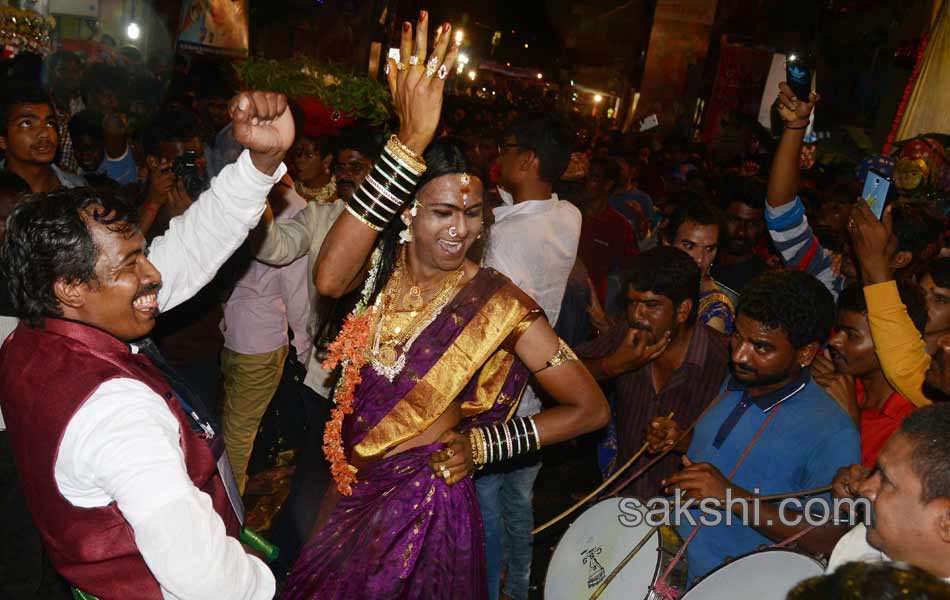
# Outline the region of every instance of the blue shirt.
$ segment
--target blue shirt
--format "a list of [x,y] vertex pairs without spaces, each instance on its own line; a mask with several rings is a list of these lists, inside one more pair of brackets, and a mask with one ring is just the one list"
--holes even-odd
[[612,195],[608,201],[610,207],[619,212],[631,223],[635,231],[639,231],[638,227],[637,214],[629,207],[628,203],[635,201],[640,205],[644,218],[652,224],[654,216],[654,208],[652,199],[649,195],[641,191],[635,189]]
[[[752,492],[756,487],[760,496],[828,486],[839,468],[860,462],[860,436],[852,420],[824,390],[812,380],[807,368],[797,380],[774,392],[755,398],[749,397],[743,384],[734,379],[728,380],[724,398],[706,414],[697,426],[687,455],[693,463],[708,462],[715,466],[727,477],[771,412],[779,411],[765,429],[731,481],[735,485]],[[741,515],[733,514],[732,525],[703,526],[687,549],[687,555],[690,584],[724,563],[727,558],[740,556],[774,542],[752,528],[741,524]],[[692,525],[684,520],[677,530],[684,539],[691,533]],[[700,512],[693,509],[694,519],[699,522]]]
[[125,152],[121,157],[113,159],[105,155],[99,167],[98,172],[104,174],[114,181],[122,185],[128,185],[136,183],[138,179],[137,166],[128,145]]

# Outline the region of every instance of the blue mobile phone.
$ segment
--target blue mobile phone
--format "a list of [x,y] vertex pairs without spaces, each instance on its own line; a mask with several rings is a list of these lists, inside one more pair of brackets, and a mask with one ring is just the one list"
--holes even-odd
[[892,181],[880,174],[873,171],[869,171],[866,177],[862,197],[869,207],[873,214],[880,220],[888,200],[888,195],[891,189]]

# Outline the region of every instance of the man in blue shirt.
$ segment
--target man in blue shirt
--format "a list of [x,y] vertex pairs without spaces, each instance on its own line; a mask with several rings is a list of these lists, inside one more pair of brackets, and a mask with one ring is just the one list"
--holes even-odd
[[[831,484],[837,469],[860,460],[860,437],[851,417],[811,378],[808,368],[826,340],[834,323],[834,302],[829,291],[813,277],[800,271],[765,272],[746,287],[739,307],[731,347],[731,374],[720,399],[699,421],[683,459],[684,469],[665,482],[669,492],[681,491],[684,497],[699,501],[710,497],[725,501],[727,489],[734,499],[811,489]],[[687,549],[690,584],[730,559],[752,552],[759,547],[791,536],[809,527],[804,521],[797,525],[782,522],[778,503],[761,503],[757,523],[750,505],[744,525],[741,505],[732,506],[733,515],[722,515],[722,524],[701,527]],[[799,549],[816,554],[829,554],[847,527],[825,524],[798,540]],[[682,434],[670,419],[658,419],[653,421],[648,439],[654,449],[668,448]],[[684,519],[677,530],[685,540],[693,530],[693,525]],[[693,509],[693,517],[698,524],[701,514]],[[795,517],[793,510],[785,510],[785,517]]]

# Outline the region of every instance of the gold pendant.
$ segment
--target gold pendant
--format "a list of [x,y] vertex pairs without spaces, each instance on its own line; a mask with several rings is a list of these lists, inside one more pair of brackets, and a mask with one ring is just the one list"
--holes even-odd
[[424,303],[419,286],[411,286],[404,299],[404,305],[411,311],[417,311],[424,307]]
[[385,345],[380,348],[377,354],[377,360],[385,366],[390,367],[396,362],[398,357],[395,348],[390,345]]

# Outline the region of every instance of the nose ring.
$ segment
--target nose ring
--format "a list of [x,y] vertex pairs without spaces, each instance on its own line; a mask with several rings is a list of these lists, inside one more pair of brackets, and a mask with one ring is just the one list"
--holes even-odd
[[458,233],[457,227],[453,226],[449,228],[448,232],[449,236],[453,238],[457,237]]

